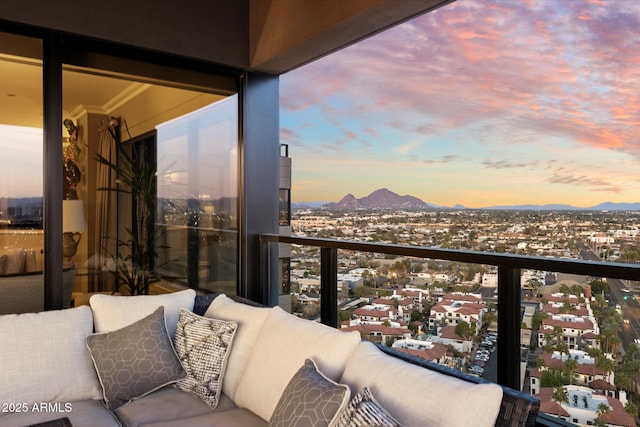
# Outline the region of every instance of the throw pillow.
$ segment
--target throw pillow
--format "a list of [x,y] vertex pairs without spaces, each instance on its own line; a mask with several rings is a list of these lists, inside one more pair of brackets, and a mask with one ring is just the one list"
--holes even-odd
[[[360,390],[366,387],[374,394],[377,401],[402,425],[427,425],[431,427],[468,426],[481,427],[493,427],[499,412],[502,400],[502,388],[496,384],[475,384],[400,360],[384,353],[373,344],[374,343],[362,341],[352,354],[339,382],[349,385],[352,390]],[[399,377],[411,381],[398,381]]]
[[102,393],[98,379],[88,351],[85,346],[86,338],[93,332],[92,313],[88,306],[34,313],[0,315],[0,402],[25,402],[31,407],[34,403],[49,402],[68,402],[89,399],[101,399]]
[[199,397],[213,409],[217,407],[222,387],[221,386],[226,368],[228,358],[237,327],[236,322],[213,319],[200,316],[181,308],[174,338],[176,352],[187,373],[187,377],[177,382],[177,387],[184,391],[189,392]]
[[269,423],[269,427],[276,427],[303,426],[316,427],[334,425],[336,420],[346,405],[350,396],[350,390],[348,386],[335,383],[321,373],[312,359],[307,359],[304,364],[292,378],[280,398]]
[[[359,345],[361,338],[357,331],[344,332],[319,323],[299,318],[276,306],[271,309],[260,330],[239,382],[233,401],[240,407],[249,410],[263,419],[269,421],[278,402],[289,381],[306,359],[313,359],[325,376],[336,382],[339,379],[355,348]],[[235,358],[235,347],[232,351],[232,358]],[[265,369],[265,360],[270,364]],[[239,322],[241,331],[243,326]]]
[[191,289],[160,295],[119,296],[100,294],[91,295],[89,302],[94,316],[95,332],[110,332],[124,327],[147,316],[160,306],[164,306],[166,325],[170,337],[173,337],[177,323],[180,308],[192,310],[195,298],[195,291]]
[[377,402],[368,388],[366,386],[352,398],[347,407],[342,413],[338,420],[337,427],[367,427],[371,426],[382,427],[400,427],[400,424]]
[[161,305],[150,315],[126,327],[113,332],[94,334],[87,337],[86,343],[103,389],[103,398],[108,408],[114,410],[136,398],[141,397],[155,390],[184,378],[186,374],[173,348],[166,329],[164,318],[164,309]]

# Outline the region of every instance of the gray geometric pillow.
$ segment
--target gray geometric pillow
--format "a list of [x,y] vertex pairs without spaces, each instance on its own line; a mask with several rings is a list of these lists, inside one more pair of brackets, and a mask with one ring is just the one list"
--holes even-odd
[[310,359],[306,359],[305,363],[292,378],[285,389],[268,424],[269,427],[287,427],[291,426],[302,427],[316,427],[333,425],[343,409],[345,408],[350,396],[350,390],[348,386],[336,383],[320,373],[314,361]]
[[186,392],[190,392],[199,397],[213,409],[217,406],[222,388],[222,382],[234,336],[237,329],[237,323],[232,321],[226,321],[202,317],[195,314],[185,309],[180,309],[177,327],[174,337],[174,345],[178,356],[188,374],[186,378],[177,382],[177,387]]
[[361,391],[352,398],[347,407],[342,413],[337,423],[337,427],[368,427],[372,426],[381,427],[400,427],[400,425],[375,399],[368,388],[364,387]]
[[174,350],[166,328],[164,317],[164,307],[160,306],[150,315],[130,325],[116,331],[89,335],[86,342],[103,389],[103,395],[106,406],[110,409],[114,410],[136,398],[141,397],[166,385],[174,383],[187,375]]

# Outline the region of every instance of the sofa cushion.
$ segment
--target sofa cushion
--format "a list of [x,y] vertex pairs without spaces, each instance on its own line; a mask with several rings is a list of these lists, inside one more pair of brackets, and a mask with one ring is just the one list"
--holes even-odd
[[[124,427],[138,427],[160,422],[176,423],[176,420],[188,419],[217,412],[226,411],[237,407],[233,401],[223,394],[220,397],[217,408],[213,410],[199,398],[189,393],[184,392],[173,386],[167,386],[147,395],[117,409],[115,413]],[[181,423],[180,425],[189,425]]]
[[278,307],[273,307],[266,318],[239,383],[234,400],[239,407],[247,408],[269,422],[280,397],[291,379],[306,359],[313,359],[322,373],[334,381],[338,380],[349,358],[361,339],[358,332],[345,332],[314,322],[297,318]]
[[425,425],[439,427],[446,427],[454,425],[493,426],[500,408],[502,396],[502,388],[496,384],[477,384],[468,382],[433,371],[419,367],[384,354],[371,342],[362,342],[357,348],[346,367],[340,382],[349,385],[353,391],[368,387],[383,407],[402,425]]
[[178,356],[187,373],[187,377],[178,381],[175,385],[181,390],[192,393],[200,398],[212,408],[217,406],[229,354],[237,327],[237,322],[206,318],[195,314],[185,309],[181,309],[178,323],[174,339],[174,345]]
[[236,302],[223,294],[213,300],[203,316],[207,317],[237,322],[238,326],[229,357],[224,379],[222,386],[222,392],[231,398],[235,400],[235,394],[239,383],[260,332],[263,324],[271,309],[264,307],[254,307],[249,305]]
[[166,325],[170,337],[173,337],[178,320],[179,310],[183,308],[192,311],[195,298],[195,290],[188,289],[179,292],[157,295],[121,296],[98,294],[91,296],[89,302],[93,311],[95,328],[95,332],[110,332],[124,327],[149,315],[160,306],[164,306]]
[[371,426],[382,427],[400,427],[399,423],[377,402],[368,388],[366,386],[354,396],[340,416],[337,422],[337,427],[367,427]]
[[86,344],[89,350],[103,389],[104,400],[108,408],[114,410],[136,398],[143,396],[157,389],[186,377],[186,373],[173,348],[164,323],[164,309],[161,305],[150,315],[128,326],[113,332],[94,334],[87,337]]
[[318,369],[312,359],[307,359],[303,365],[289,382],[278,402],[269,423],[269,427],[287,427],[292,426],[327,427],[334,424],[346,406],[350,396],[350,390],[348,386],[339,384],[325,377]]
[[29,405],[46,402],[67,402],[86,399],[101,399],[100,386],[88,352],[84,344],[87,336],[92,333],[92,315],[89,307],[79,307],[73,309],[0,316],[0,364],[2,372],[0,376],[0,402],[21,402]]
[[90,400],[72,401],[62,403],[59,409],[49,408],[45,411],[32,411],[25,413],[15,413],[0,415],[0,425],[3,427],[21,427],[50,421],[64,417],[68,417],[74,427],[120,427],[120,424],[112,412],[105,408],[100,400]]
[[175,426],[195,427],[267,427],[267,422],[249,411],[245,409],[236,408],[225,411],[217,411],[202,415],[187,418],[183,418],[177,423],[174,421],[168,421],[144,424],[140,427],[177,427]]

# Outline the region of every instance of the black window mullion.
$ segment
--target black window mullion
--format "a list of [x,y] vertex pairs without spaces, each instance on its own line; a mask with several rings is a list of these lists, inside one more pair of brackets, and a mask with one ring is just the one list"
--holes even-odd
[[63,262],[62,233],[63,166],[62,137],[62,50],[61,36],[56,34],[48,34],[43,41],[43,147],[44,195],[43,199],[44,271],[44,304],[45,310],[64,309],[62,271]]

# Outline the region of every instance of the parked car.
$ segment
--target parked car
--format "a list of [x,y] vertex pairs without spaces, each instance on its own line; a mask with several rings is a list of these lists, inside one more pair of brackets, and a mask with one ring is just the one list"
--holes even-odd
[[471,367],[468,372],[474,374],[478,374],[476,375],[482,376],[484,372],[484,368],[475,365]]

